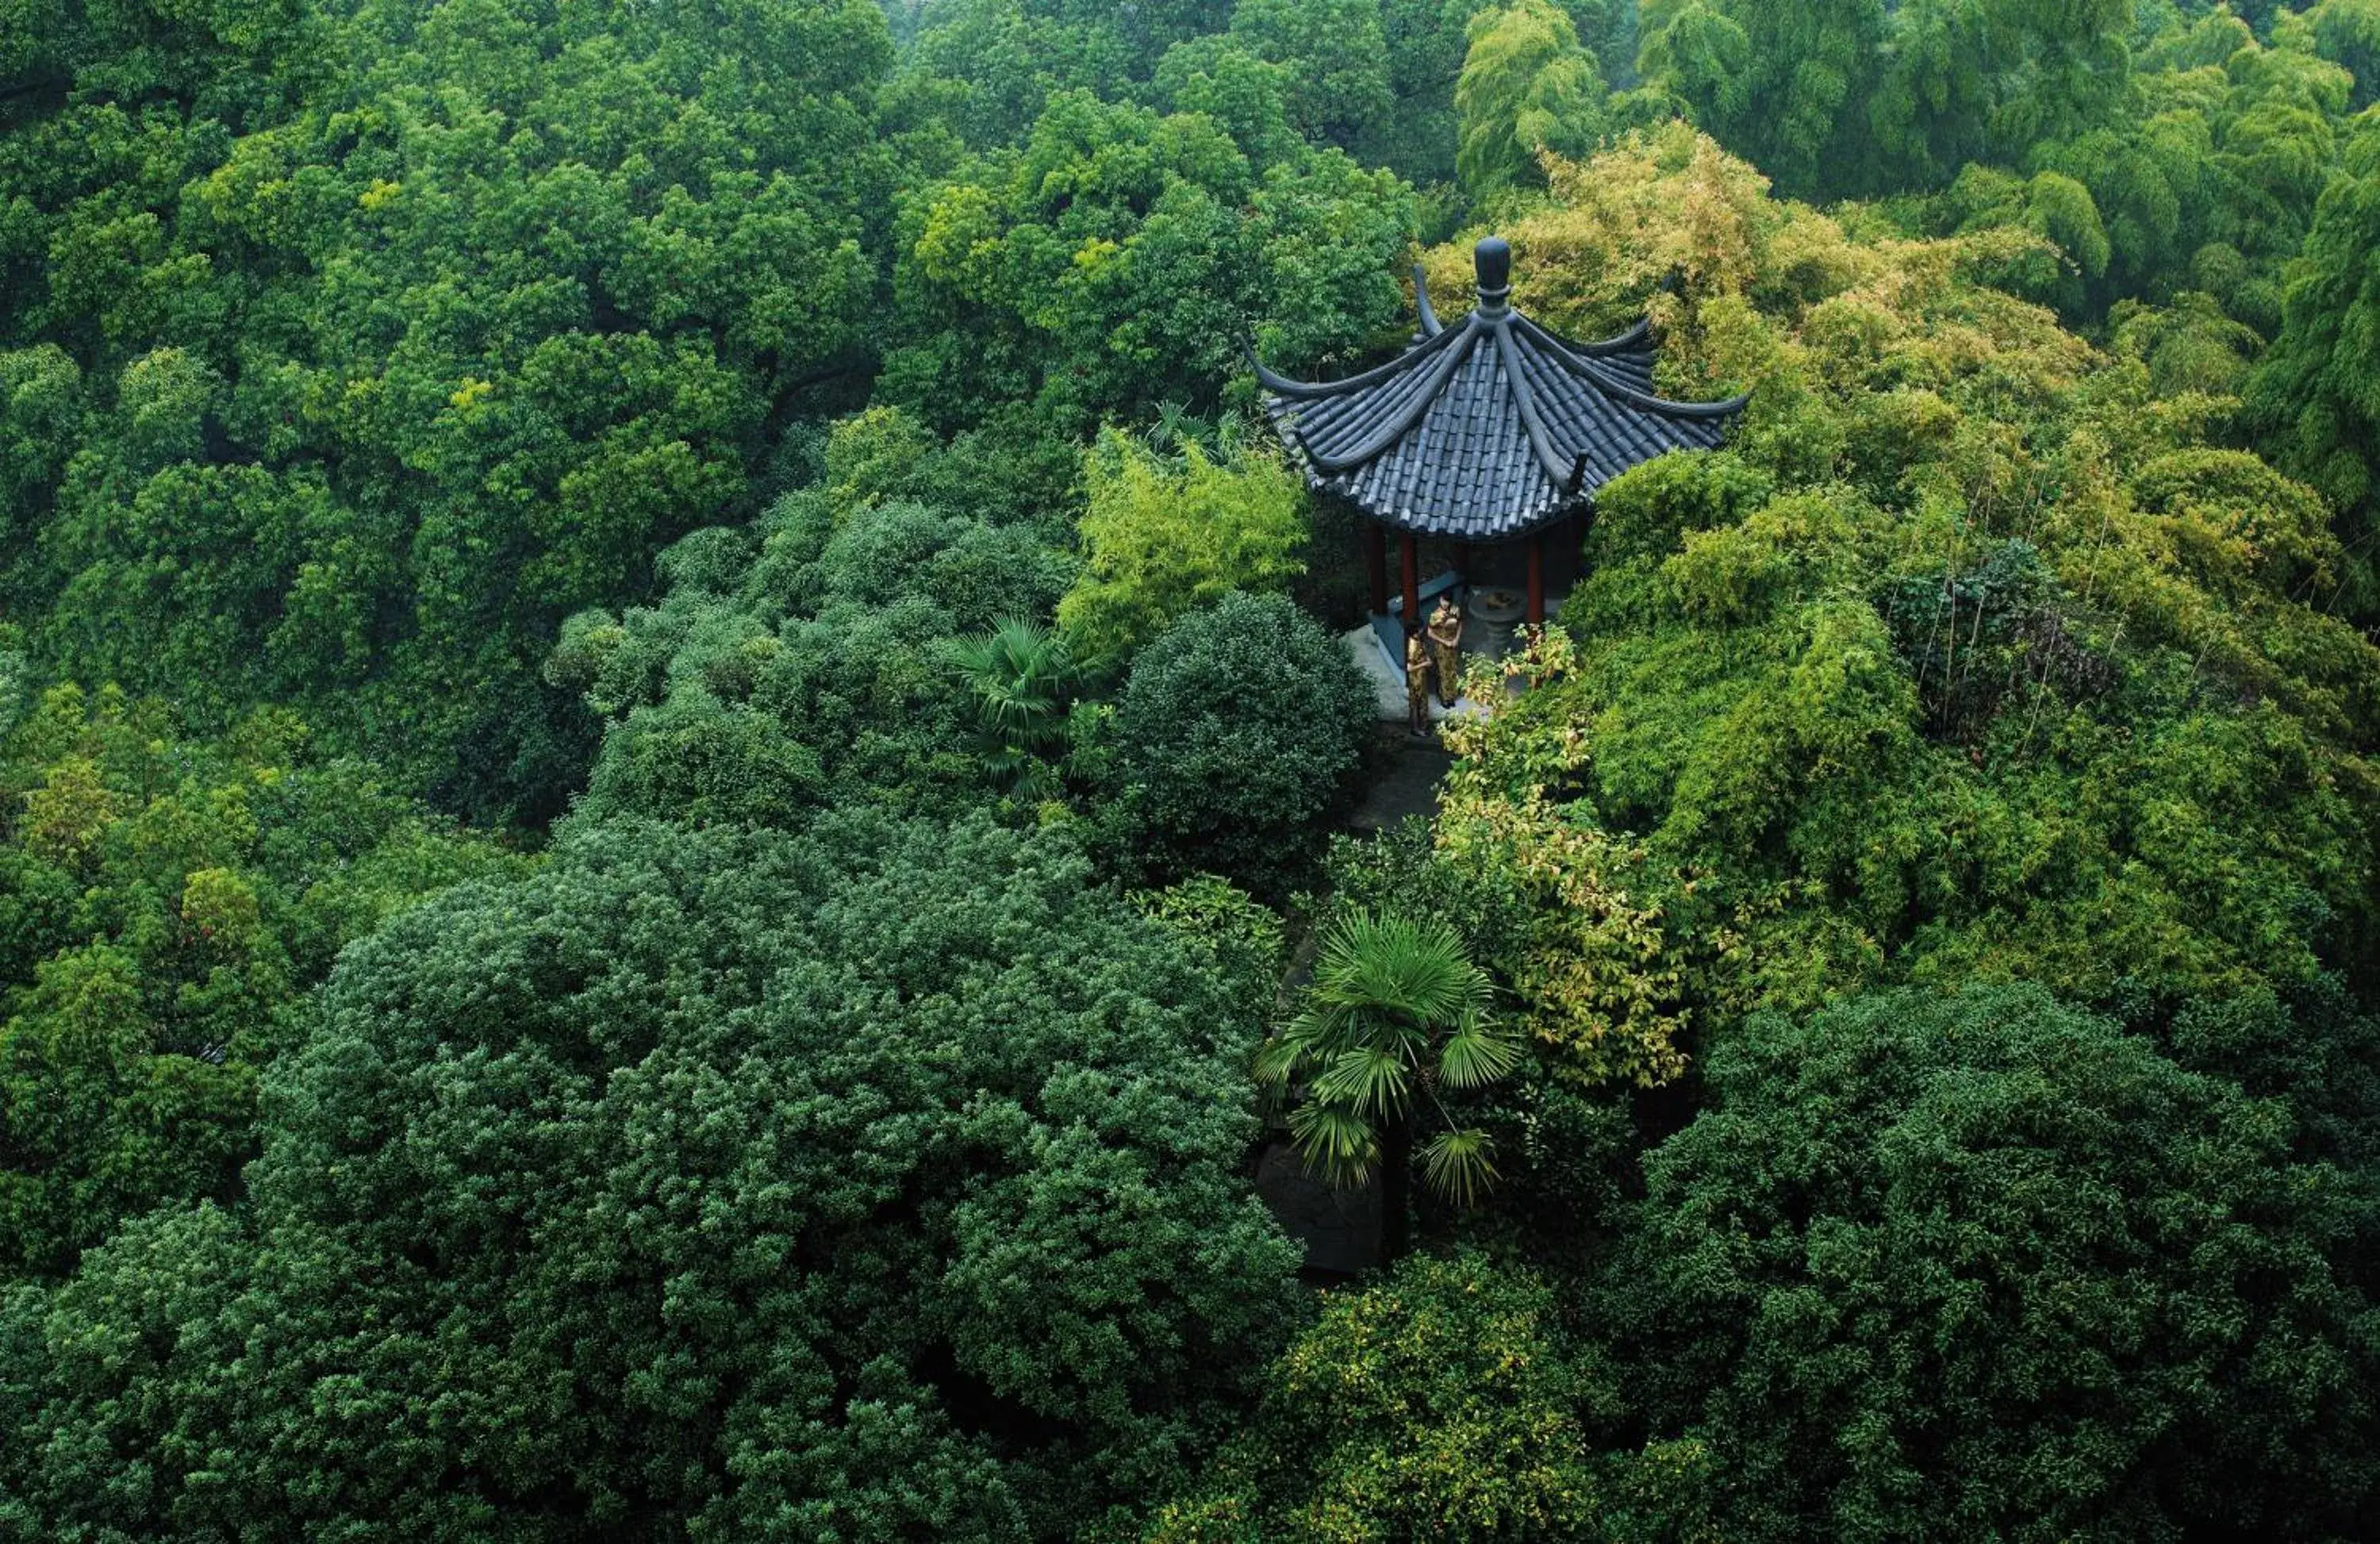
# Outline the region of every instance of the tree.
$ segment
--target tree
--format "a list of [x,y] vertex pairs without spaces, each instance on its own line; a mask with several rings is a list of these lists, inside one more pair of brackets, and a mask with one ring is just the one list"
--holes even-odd
[[1519,1019],[1549,1076],[1576,1088],[1593,1088],[1621,1080],[1650,1088],[1670,1081],[1684,1068],[1682,953],[1665,927],[1661,910],[1635,892],[1648,853],[1637,844],[1573,819],[1570,800],[1587,759],[1585,746],[1559,706],[1559,684],[1573,666],[1566,638],[1542,630],[1498,664],[1524,682],[1523,698],[1446,731],[1448,745],[1461,759],[1444,780],[1432,857],[1491,923],[1476,932],[1481,955],[1520,999]]
[[1135,892],[1132,899],[1143,912],[1187,945],[1202,953],[1248,1001],[1266,1000],[1278,994],[1287,954],[1285,928],[1281,916],[1239,888],[1213,875],[1195,875],[1161,889]]
[[1937,184],[1971,161],[2024,166],[2037,146],[2073,139],[2117,117],[2126,105],[2133,13],[2131,0],[2095,0],[2083,5],[2042,4],[2035,0],[1918,0],[1895,13],[1893,49],[1870,113],[1874,133],[1891,184],[1906,188]]
[[[972,424],[997,404],[1029,401],[1061,434],[1086,436],[1103,420],[1140,419],[1169,401],[1207,413],[1245,372],[1244,346],[1252,328],[1287,369],[1353,358],[1402,321],[1407,304],[1396,283],[1415,218],[1412,192],[1391,172],[1366,170],[1336,148],[1317,150],[1276,134],[1273,90],[1313,85],[1314,77],[1236,46],[1194,50],[1161,74],[1156,92],[1177,110],[1165,115],[1076,91],[1055,92],[1021,146],[920,176],[894,220],[893,322],[877,399],[903,405],[946,432]],[[1316,6],[1282,9],[1299,30]]]
[[1078,523],[1086,552],[1085,573],[1058,606],[1059,623],[1087,648],[1109,658],[1125,658],[1187,614],[1232,591],[1258,592],[1284,585],[1305,567],[1299,553],[1306,540],[1304,498],[1297,479],[1277,456],[1251,449],[1217,462],[1195,443],[1184,446],[1178,458],[1165,457],[1119,432],[1108,431],[1084,458],[1087,505]]
[[1129,878],[1162,880],[1202,871],[1217,873],[1271,899],[1286,896],[1319,853],[1324,821],[1341,807],[1378,723],[1375,693],[1344,648],[1283,597],[1233,593],[1174,624],[1135,659],[1115,709],[1111,763],[1101,806],[1095,812],[1107,861]]
[[1595,56],[1581,46],[1569,17],[1549,0],[1522,0],[1510,7],[1479,11],[1469,25],[1469,47],[1455,91],[1460,149],[1456,166],[1464,184],[1475,196],[1543,182],[1536,156],[1547,149],[1572,158],[1589,152],[1602,125],[1603,83]]
[[1397,107],[1388,125],[1363,146],[1364,159],[1389,166],[1418,186],[1447,183],[1452,179],[1457,138],[1451,91],[1462,68],[1471,6],[1439,0],[1381,0],[1380,11],[1389,81]]
[[1284,67],[1289,74],[1289,110],[1292,122],[1305,136],[1349,148],[1389,118],[1397,105],[1390,91],[1380,0],[1238,0],[1232,9],[1230,35],[1260,58]]
[[1055,94],[1075,89],[1120,95],[1134,61],[1113,21],[1049,14],[1054,7],[1014,0],[965,0],[936,5],[905,57],[886,104],[892,123],[921,118],[946,123],[966,144],[990,147],[1013,143],[1026,135]]
[[2342,533],[2361,553],[2350,597],[2354,613],[2369,617],[2380,605],[2368,551],[2380,495],[2374,469],[2380,467],[2380,276],[2374,274],[2369,258],[2380,237],[2380,122],[2365,115],[2342,153],[2340,170],[2322,193],[2302,254],[2289,271],[2282,330],[2250,386],[2250,400],[2281,461],[2321,489],[2344,516]]
[[[2221,996],[2367,967],[2374,938],[2371,747],[2380,704],[2380,652],[2328,604],[2350,561],[2314,491],[2210,436],[2204,399],[2156,397],[2148,367],[2084,344],[2047,312],[1973,278],[2043,244],[2005,227],[1924,241],[1853,229],[1764,193],[1755,171],[1675,127],[1552,173],[1557,205],[1512,224],[1523,306],[1572,335],[1595,335],[1641,307],[1657,318],[1671,389],[1708,396],[1756,383],[1750,409],[1727,450],[1647,463],[1600,490],[1584,577],[1560,614],[1566,660],[1478,731],[1486,745],[1451,782],[1440,833],[1475,833],[1482,864],[1530,854],[1548,928],[1593,922],[1600,935],[1551,947],[1542,979],[1583,990],[1516,989],[1524,1016],[1560,1000],[1582,1010],[1546,1023],[1591,1055],[1648,1044],[1609,1025],[1722,1023],[1758,1006],[1811,1007],[1858,986],[2034,978],[2107,1007],[2132,991]],[[1558,883],[1601,898],[1594,907],[1551,900]],[[1438,276],[1465,260],[1450,249],[1430,255]]]
[[81,1527],[285,1540],[367,1529],[390,1538],[730,1536],[759,1538],[1059,1538],[1138,1492],[1176,1488],[1205,1441],[1207,1403],[1236,1394],[1282,1341],[1296,1258],[1237,1170],[1256,1127],[1245,1089],[1257,1010],[1171,935],[1098,886],[1064,835],[855,816],[802,835],[613,821],[572,832],[532,878],[460,887],[347,952],[321,996],[304,1049],[276,1067],[248,1210],[156,1212],[50,1296],[10,1301],[0,1388],[28,1392],[43,1441],[8,1443],[0,1490],[35,1533],[62,1538]]
[[1879,82],[1887,20],[1881,0],[1689,0],[1657,30],[1647,30],[1639,67],[1648,82],[1685,102],[1698,125],[1776,180],[1781,189],[1798,198],[1844,192],[1859,188],[1873,153],[1855,104],[1873,100]]
[[826,455],[826,485],[783,496],[752,526],[715,528],[686,536],[658,561],[672,588],[654,606],[574,616],[546,663],[549,681],[578,695],[605,723],[603,745],[577,813],[592,821],[632,813],[691,824],[746,823],[792,829],[841,802],[946,814],[987,801],[1020,764],[989,763],[975,750],[986,703],[952,663],[957,639],[1009,615],[1047,615],[1076,571],[1027,524],[993,524],[919,502],[917,492],[968,499],[999,514],[1004,492],[979,486],[1013,463],[916,441],[883,417],[869,414],[835,432]]
[[520,863],[382,789],[371,769],[309,754],[304,729],[286,714],[257,714],[222,744],[173,737],[163,705],[64,684],[1,717],[0,821],[0,1283],[64,1274],[82,1252],[152,1205],[239,1196],[241,1168],[256,1152],[258,1080],[292,1040],[291,1015],[342,947],[393,913],[466,877],[516,870]]
[[176,696],[187,726],[211,736],[263,701],[296,706],[333,751],[370,756],[408,789],[485,821],[542,822],[583,775],[594,727],[576,702],[540,685],[536,667],[565,616],[639,598],[656,550],[699,524],[747,515],[768,423],[795,412],[861,357],[871,267],[861,248],[884,176],[869,117],[892,49],[872,0],[683,10],[606,5],[573,18],[510,1],[321,7],[281,4],[68,6],[60,41],[81,75],[72,93],[40,71],[26,102],[55,104],[0,138],[0,333],[73,361],[83,428],[71,456],[54,456],[55,369],[20,407],[42,453],[23,481],[15,454],[0,492],[40,524],[7,533],[0,598],[49,672]]
[[2067,316],[2088,314],[2091,283],[2105,277],[2113,251],[2099,210],[2087,186],[2059,171],[2044,171],[2028,180],[1971,162],[1949,186],[1927,203],[1928,226],[1942,233],[1966,233],[1996,228],[2023,228],[2043,237],[2045,245],[2012,251],[2008,261],[1983,275],[1998,287],[2055,306]]
[[2292,1161],[2286,1111],[2166,1061],[2146,1041],[2026,986],[1866,998],[1801,1019],[1761,1014],[1715,1043],[1706,1065],[1713,1106],[1645,1160],[1648,1192],[1632,1244],[1611,1269],[1603,1300],[1628,1321],[1627,1377],[1642,1378],[1652,1421],[1709,1443],[1726,1537],[2168,1537],[2190,1531],[2291,1538],[2342,1537],[2374,1495],[2372,1309],[2336,1253],[2370,1201],[2327,1164]]
[[56,480],[73,452],[84,411],[81,371],[64,350],[52,344],[30,348],[0,350],[0,575],[27,560],[28,549],[48,518]]
[[2193,391],[2235,398],[2248,380],[2254,359],[2262,352],[2263,341],[2252,330],[2228,317],[2212,296],[2195,293],[2179,297],[2172,308],[2160,308],[2121,301],[2110,313],[2113,348],[2142,362],[2150,371],[2152,384],[2160,395],[2172,396]]
[[1450,929],[1357,911],[1336,918],[1325,936],[1299,1011],[1275,1034],[1255,1064],[1258,1084],[1303,1095],[1289,1117],[1293,1137],[1309,1166],[1339,1185],[1363,1185],[1377,1173],[1382,1181],[1385,1256],[1392,1260],[1404,1253],[1416,1116],[1433,1112],[1441,1127],[1418,1151],[1429,1186],[1449,1200],[1468,1205],[1495,1180],[1492,1138],[1478,1126],[1459,1126],[1437,1096],[1440,1087],[1458,1094],[1479,1089],[1514,1069],[1521,1049],[1490,1014],[1491,985]]
[[1286,65],[1260,58],[1226,36],[1209,36],[1178,44],[1165,55],[1153,83],[1158,101],[1172,113],[1200,113],[1221,124],[1258,174],[1276,164],[1293,164],[1301,159],[1305,143],[1289,119],[1293,70]]
[[2354,79],[2354,91],[2347,107],[2358,113],[2380,98],[2380,5],[2371,0],[2324,0],[2302,14],[2313,43],[2321,56],[2346,68]]
[[2094,309],[2106,309],[2126,297],[2160,301],[2190,289],[2213,294],[2232,316],[2267,334],[2279,327],[2281,270],[2298,253],[2333,162],[2351,81],[2302,45],[2265,46],[2236,18],[2218,9],[2187,27],[2169,27],[2134,58],[2128,84],[2111,107],[2075,116],[2067,133],[2010,145],[1997,153],[2070,176],[2086,187],[2109,239],[2105,272],[2086,286]]

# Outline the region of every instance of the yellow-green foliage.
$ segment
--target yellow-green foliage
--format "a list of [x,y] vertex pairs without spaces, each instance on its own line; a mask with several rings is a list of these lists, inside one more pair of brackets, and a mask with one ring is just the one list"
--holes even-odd
[[1571,15],[1549,0],[1516,0],[1510,6],[1479,10],[1468,24],[1469,45],[1454,94],[1459,136],[1458,172],[1465,185],[1480,194],[1539,180],[1538,153],[1546,150],[1574,152],[1590,147],[1601,126],[1604,87],[1595,56],[1581,46]]
[[1206,954],[1252,998],[1260,999],[1280,990],[1281,968],[1286,954],[1286,933],[1280,916],[1240,888],[1217,875],[1201,873],[1162,888],[1133,893],[1135,905],[1177,938]]
[[1378,1286],[1330,1294],[1318,1322],[1297,1338],[1271,1369],[1263,1404],[1197,1494],[1158,1509],[1143,1544],[1380,1544],[1418,1539],[1628,1539],[1700,1541],[1717,1538],[1703,1524],[1707,1471],[1699,1441],[1655,1442],[1637,1452],[1599,1451],[1597,1427],[1617,1409],[1616,1389],[1593,1356],[1563,1332],[1553,1291],[1535,1276],[1466,1251],[1451,1258],[1412,1257]]
[[[1558,331],[1597,336],[1648,306],[1661,333],[1667,387],[1682,395],[1755,389],[1730,450],[1651,462],[1602,491],[1585,581],[1561,614],[1576,655],[1549,661],[1517,727],[1471,732],[1450,806],[1453,833],[1485,821],[1627,856],[1626,905],[1690,958],[1686,996],[1708,1005],[1803,1004],[1888,980],[2033,977],[2085,996],[2228,989],[2352,963],[2369,948],[2380,650],[2326,610],[2345,565],[2318,496],[2208,434],[2234,404],[2200,393],[2159,395],[2141,358],[2099,352],[2037,307],[1975,282],[2031,237],[2004,229],[1929,241],[1868,235],[1768,194],[1755,171],[1677,125],[1551,175],[1558,204],[1512,225],[1518,302]],[[1665,999],[1647,931],[1639,1001]],[[1458,243],[1429,260],[1447,279],[1463,259]],[[1548,905],[1549,926],[1574,927],[1577,906]],[[1552,765],[1507,770],[1528,743]]]
[[1122,433],[1109,430],[1085,457],[1087,505],[1079,525],[1087,553],[1087,572],[1058,606],[1059,622],[1091,655],[1128,654],[1191,610],[1233,590],[1276,590],[1305,569],[1299,553],[1308,531],[1297,477],[1277,457],[1252,451],[1218,463],[1193,443],[1176,459],[1161,456]]
[[[1506,940],[1510,984],[1523,1005],[1523,1019],[1555,1075],[1588,1084],[1626,1077],[1646,1086],[1664,1082],[1682,1069],[1680,964],[1656,908],[1631,898],[1630,889],[1647,857],[1642,844],[1570,819],[1564,801],[1588,762],[1585,737],[1553,695],[1530,692],[1489,717],[1449,720],[1441,732],[1446,744],[1463,758],[1445,780],[1435,833],[1438,853],[1460,873],[1530,921],[1520,938]],[[1551,680],[1567,673],[1573,656],[1567,638],[1552,631],[1531,638],[1518,659],[1505,662],[1524,680]],[[1482,699],[1495,691],[1493,679],[1480,679],[1471,689]]]
[[828,436],[824,469],[829,496],[838,512],[880,503],[905,491],[907,483],[936,445],[930,432],[912,416],[894,407],[873,407],[836,424]]

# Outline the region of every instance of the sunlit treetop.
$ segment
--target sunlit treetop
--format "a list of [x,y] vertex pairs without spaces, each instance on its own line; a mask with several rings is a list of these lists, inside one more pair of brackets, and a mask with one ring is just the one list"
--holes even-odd
[[[2380,713],[2380,651],[2329,610],[2351,567],[2317,494],[2208,432],[2235,404],[2198,391],[2159,396],[2143,359],[2093,348],[2040,307],[1978,282],[2044,238],[2004,226],[1932,241],[1864,233],[1768,194],[1760,175],[1683,127],[1633,138],[1589,163],[1553,164],[1554,207],[1507,227],[1517,251],[1515,301],[1565,330],[1591,334],[1644,307],[1655,317],[1669,389],[1757,388],[1730,450],[1652,462],[1602,490],[1585,582],[1562,614],[1580,651],[1531,710],[1541,736],[1483,751],[1515,799],[1545,796],[1646,847],[1624,888],[1707,959],[1698,990],[1730,1004],[1812,1001],[1864,980],[2035,975],[2085,996],[2299,979],[2361,960],[2371,946],[2372,814],[2380,793],[2368,756]],[[1457,245],[1430,254],[1432,278],[1451,283],[1468,255]],[[1578,745],[1551,787],[1537,770],[1572,736]]]

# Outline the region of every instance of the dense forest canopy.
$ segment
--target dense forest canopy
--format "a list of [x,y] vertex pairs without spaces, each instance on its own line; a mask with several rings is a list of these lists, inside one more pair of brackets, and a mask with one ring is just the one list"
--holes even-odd
[[[2380,1522],[2380,4],[2084,0],[0,0],[0,1539],[1275,1540],[2358,1539]],[[1427,816],[1351,837],[1354,805],[1409,768],[1345,635],[1368,610],[1360,515],[1316,492],[1268,426],[1246,356],[1318,380],[1383,363],[1415,336],[1415,264],[1451,320],[1485,234],[1512,243],[1515,306],[1573,339],[1650,322],[1668,396],[1751,399],[1721,448],[1651,458],[1600,488],[1558,614],[1469,680]],[[1322,1290],[1256,1184],[1286,1159],[1380,1206],[1379,1267]]]

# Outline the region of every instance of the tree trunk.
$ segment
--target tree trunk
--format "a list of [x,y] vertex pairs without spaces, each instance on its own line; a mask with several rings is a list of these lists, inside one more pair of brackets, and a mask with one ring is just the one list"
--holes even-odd
[[1381,1133],[1382,1160],[1381,1177],[1381,1263],[1384,1268],[1394,1264],[1410,1248],[1412,1132],[1408,1122],[1400,1119],[1387,1125]]

